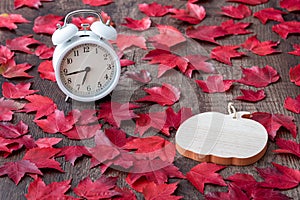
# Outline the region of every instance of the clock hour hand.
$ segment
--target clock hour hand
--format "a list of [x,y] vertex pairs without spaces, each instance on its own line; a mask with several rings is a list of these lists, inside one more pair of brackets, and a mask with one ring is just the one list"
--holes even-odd
[[85,74],[82,81],[82,86],[85,82],[87,77],[88,72],[92,69],[90,67],[86,67],[84,71],[85,71]]
[[82,70],[76,71],[70,73],[64,74],[67,76],[76,74],[84,72],[86,72],[86,69]]

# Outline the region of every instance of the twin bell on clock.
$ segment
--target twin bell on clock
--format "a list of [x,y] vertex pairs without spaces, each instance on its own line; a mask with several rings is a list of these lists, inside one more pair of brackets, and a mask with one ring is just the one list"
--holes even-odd
[[[53,55],[53,65],[58,86],[61,90],[67,96],[66,101],[69,97],[75,100],[83,102],[91,102],[102,98],[109,94],[117,85],[120,75],[121,68],[118,56],[109,42],[109,40],[115,40],[117,36],[116,30],[110,25],[110,21],[104,24],[102,17],[95,10],[77,10],[67,14],[64,20],[64,24],[61,26],[58,25],[58,29],[52,34],[52,41],[54,45],[57,45]],[[69,22],[71,16],[77,15],[79,14],[91,14],[96,16],[97,20],[91,24],[81,24],[82,30],[81,30],[74,24]]]

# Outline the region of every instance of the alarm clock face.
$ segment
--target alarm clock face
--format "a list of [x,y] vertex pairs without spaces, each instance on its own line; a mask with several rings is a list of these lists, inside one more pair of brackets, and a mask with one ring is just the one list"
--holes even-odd
[[75,46],[65,53],[60,63],[59,74],[60,80],[59,78],[58,83],[63,90],[72,98],[76,100],[83,101],[90,101],[94,100],[99,99],[107,95],[116,85],[118,81],[119,77],[119,63],[118,58],[114,51],[107,45],[100,45],[93,43],[84,43]]

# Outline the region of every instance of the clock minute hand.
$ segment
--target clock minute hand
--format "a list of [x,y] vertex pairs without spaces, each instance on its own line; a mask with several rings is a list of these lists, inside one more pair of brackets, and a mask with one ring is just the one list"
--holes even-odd
[[92,69],[90,67],[86,67],[84,71],[86,72],[84,76],[82,82],[82,86],[85,82],[87,77],[88,72]]

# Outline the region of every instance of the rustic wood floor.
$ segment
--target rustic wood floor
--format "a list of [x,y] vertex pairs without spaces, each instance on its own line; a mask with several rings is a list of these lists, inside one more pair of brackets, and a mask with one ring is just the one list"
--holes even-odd
[[[300,88],[289,81],[289,69],[300,63],[300,58],[286,53],[293,50],[292,45],[299,42],[300,35],[290,35],[285,41],[272,31],[273,21],[264,25],[253,17],[248,17],[242,21],[253,23],[249,29],[263,41],[269,40],[281,42],[278,48],[282,53],[274,54],[267,56],[260,56],[250,53],[242,58],[234,59],[232,68],[214,60],[210,61],[216,69],[218,73],[229,79],[238,79],[241,75],[240,66],[262,66],[269,65],[273,67],[279,72],[281,79],[276,83],[265,88],[267,98],[257,103],[251,103],[234,100],[236,109],[252,112],[260,111],[262,112],[277,113],[294,116],[296,125],[300,126],[300,116],[286,110],[283,106],[284,99],[288,96],[295,97],[300,93]],[[181,107],[191,107],[194,114],[209,111],[227,112],[227,104],[240,94],[238,85],[226,93],[207,94],[202,92],[193,80],[185,77],[175,70],[167,73],[159,79],[155,77],[157,73],[157,67],[148,65],[140,58],[146,53],[142,50],[137,49],[129,52],[124,56],[135,61],[137,65],[124,68],[120,82],[112,96],[112,100],[120,102],[133,101],[145,95],[140,85],[123,77],[126,71],[135,71],[146,68],[153,76],[153,85],[165,82],[172,84],[180,88],[183,94],[179,102],[173,106],[177,110]],[[38,9],[32,9],[25,7],[14,10],[14,0],[1,0],[0,7],[0,13],[19,13],[32,22],[25,24],[20,24],[18,29],[11,31],[4,29],[0,29],[0,37],[1,45],[5,45],[5,40],[11,38],[22,35],[33,34],[36,39],[41,41],[48,45],[52,45],[50,36],[34,34],[32,30],[33,22],[36,17],[50,13],[63,16],[70,11],[83,8],[97,8],[84,5],[81,0],[55,0],[51,2],[43,2],[43,6]],[[40,79],[36,68],[41,61],[36,57],[18,52],[16,60],[20,63],[27,62],[35,66],[28,72],[35,77],[30,80],[33,84],[33,89],[39,90],[42,95],[48,96],[54,100],[60,109],[66,112],[82,105],[65,103],[63,95],[55,83]],[[254,167],[266,168],[271,166],[272,161],[296,169],[300,169],[300,162],[296,156],[288,155],[278,155],[271,151],[277,148],[275,142],[269,141],[267,151],[264,157],[253,165],[242,167],[230,166],[220,172],[224,178],[237,173],[248,173],[259,179],[260,178]],[[81,158],[74,166],[64,162],[62,158],[56,159],[61,162],[65,173],[59,173],[55,171],[44,171],[43,180],[47,183],[72,179],[72,185],[76,186],[80,180],[89,175],[93,177],[99,177],[99,168],[89,169],[89,158]],[[136,19],[140,19],[145,16],[138,10],[138,4],[145,2],[141,0],[133,1],[128,0],[124,1],[117,0],[113,3],[100,8],[111,16],[119,33],[125,33],[129,30],[120,24],[125,22],[124,17],[130,17]],[[0,178],[0,200],[14,200],[25,199],[24,195],[27,191],[31,179],[28,175],[16,186],[6,175]],[[208,25],[217,25],[221,22],[230,19],[219,14],[221,6],[230,4],[224,0],[206,0],[201,3],[206,9],[208,15],[202,23]],[[186,180],[181,180],[175,194],[182,196],[186,199],[204,199],[203,195]],[[21,119],[30,126],[30,132],[36,139],[49,136],[36,126],[32,121],[35,116],[22,113],[16,113],[13,122],[17,122]],[[192,40],[191,47],[183,50],[194,52],[198,51],[209,56],[210,50],[216,46],[214,44]],[[152,18],[154,23],[171,25],[184,32],[188,25],[173,19],[169,16]],[[175,165],[184,173],[188,172],[192,167],[199,163],[178,155],[176,155]],[[249,35],[240,35],[242,36],[226,37],[217,41],[222,45],[237,44],[242,44]],[[271,2],[251,8],[253,12],[270,7],[279,8],[279,1],[269,0]],[[184,8],[186,1],[172,0],[160,0],[159,3],[166,5],[172,5],[178,8]],[[125,178],[127,174],[112,169],[107,174],[120,176],[119,186],[126,186]],[[281,192],[293,198],[298,200],[300,196],[300,187]],[[19,160],[24,154],[23,150],[17,154],[6,159],[0,157],[0,164],[10,161]],[[286,129],[280,129],[278,136],[287,139],[293,139]],[[218,191],[225,191],[222,187],[207,185],[205,192]],[[285,15],[285,19],[292,20],[300,20],[299,12]],[[156,111],[162,108],[147,104],[143,109],[147,110]],[[0,77],[0,83],[7,81],[17,83],[23,80],[16,79],[10,80]],[[74,145],[79,143],[65,139],[61,145]],[[132,134],[131,124],[123,124],[125,130]],[[199,79],[203,76],[197,73],[192,79]],[[169,140],[174,142],[174,132]],[[299,134],[295,141],[300,142]],[[90,141],[86,141],[79,144],[84,144]]]

